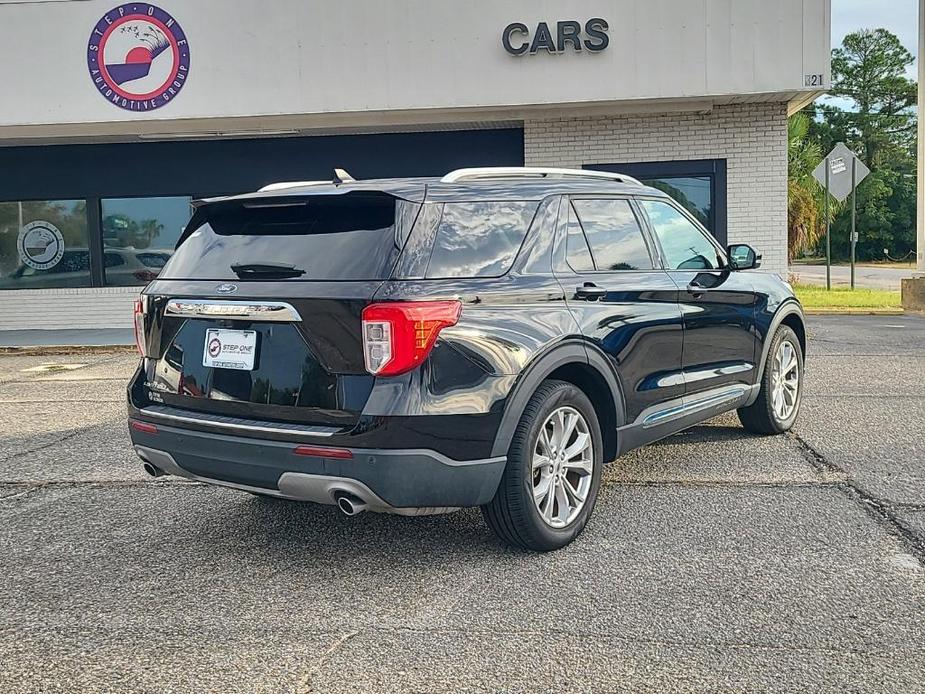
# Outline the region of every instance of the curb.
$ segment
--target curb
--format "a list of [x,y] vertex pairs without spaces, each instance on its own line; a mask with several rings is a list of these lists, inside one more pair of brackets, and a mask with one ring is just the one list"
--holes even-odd
[[135,345],[50,345],[44,346],[39,345],[35,346],[0,346],[0,356],[6,355],[15,356],[56,356],[72,354],[120,354],[137,352]]
[[899,316],[907,313],[902,309],[873,309],[852,308],[840,309],[837,308],[831,309],[818,308],[814,309],[808,309],[804,308],[804,315],[866,315],[889,316]]

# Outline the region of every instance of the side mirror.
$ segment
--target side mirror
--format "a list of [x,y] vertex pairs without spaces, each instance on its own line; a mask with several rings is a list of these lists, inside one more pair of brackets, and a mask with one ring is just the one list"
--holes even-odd
[[756,269],[761,266],[762,255],[749,245],[745,244],[733,244],[728,246],[727,251],[729,262],[729,268],[734,271]]

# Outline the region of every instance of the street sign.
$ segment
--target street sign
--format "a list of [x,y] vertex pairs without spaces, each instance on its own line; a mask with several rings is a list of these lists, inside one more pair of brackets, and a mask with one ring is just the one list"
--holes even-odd
[[850,195],[852,196],[851,211],[851,230],[849,238],[851,259],[851,289],[855,289],[855,275],[856,247],[859,240],[859,235],[856,229],[856,188],[870,173],[868,167],[843,143],[838,143],[829,154],[814,170],[812,175],[827,192],[825,199],[827,289],[831,289],[831,220],[829,208],[829,195],[842,202]]
[[[828,184],[831,195],[842,203],[851,194],[855,186],[861,183],[870,173],[868,167],[843,143],[838,143],[827,157],[817,166],[812,175],[819,184],[824,188],[826,187],[826,163],[829,170]],[[856,160],[856,181],[852,185],[852,160]]]

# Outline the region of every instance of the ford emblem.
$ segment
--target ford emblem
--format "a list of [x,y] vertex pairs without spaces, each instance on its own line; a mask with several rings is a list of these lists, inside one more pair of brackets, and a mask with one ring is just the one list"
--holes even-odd
[[217,293],[226,294],[235,292],[238,288],[238,286],[232,283],[224,283],[217,286],[216,289]]

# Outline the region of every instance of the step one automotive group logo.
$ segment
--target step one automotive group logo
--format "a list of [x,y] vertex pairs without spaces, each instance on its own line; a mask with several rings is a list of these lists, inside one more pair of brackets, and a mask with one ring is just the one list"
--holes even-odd
[[24,225],[19,233],[17,241],[17,248],[20,259],[24,265],[37,270],[47,270],[57,265],[64,256],[65,244],[63,236],[59,229],[50,222],[38,220]]
[[142,112],[157,109],[169,103],[182,89],[188,77],[190,65],[190,54],[186,36],[178,22],[164,10],[146,3],[126,3],[118,6],[103,16],[93,30],[88,41],[87,64],[94,85],[107,100],[125,110]]

